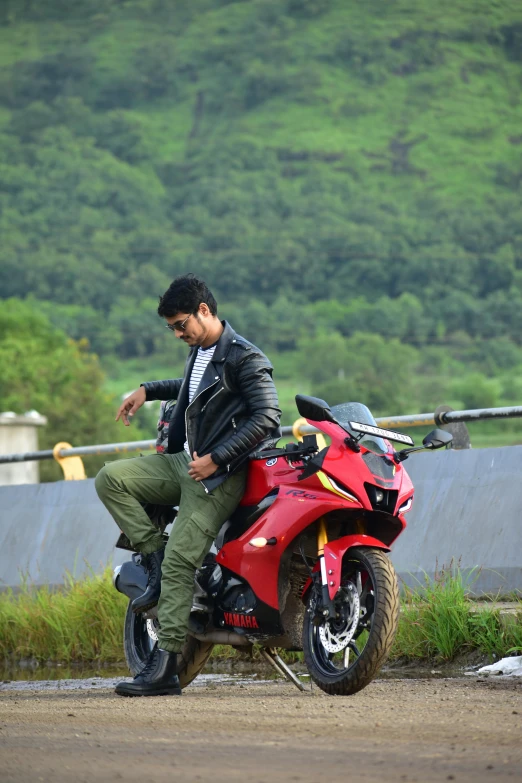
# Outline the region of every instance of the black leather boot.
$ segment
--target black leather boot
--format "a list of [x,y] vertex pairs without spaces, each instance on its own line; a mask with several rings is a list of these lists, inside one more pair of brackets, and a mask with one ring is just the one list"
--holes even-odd
[[118,695],[127,696],[148,696],[171,695],[181,695],[182,693],[177,673],[177,654],[160,649],[155,645],[143,670],[131,681],[123,681],[116,686],[115,691]]
[[161,589],[161,565],[164,558],[165,549],[163,548],[144,557],[146,568],[148,572],[148,576],[147,587],[144,593],[132,601],[132,609],[134,613],[140,613],[146,611],[156,605],[159,600]]

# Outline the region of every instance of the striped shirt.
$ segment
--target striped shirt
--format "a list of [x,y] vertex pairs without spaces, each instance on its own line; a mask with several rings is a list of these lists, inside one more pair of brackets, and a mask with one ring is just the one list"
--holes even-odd
[[[192,370],[189,383],[189,405],[196,395],[199,386],[208,364],[214,355],[216,344],[215,344],[206,349],[199,348]],[[185,451],[192,457],[189,450],[188,441],[186,441],[184,445]]]

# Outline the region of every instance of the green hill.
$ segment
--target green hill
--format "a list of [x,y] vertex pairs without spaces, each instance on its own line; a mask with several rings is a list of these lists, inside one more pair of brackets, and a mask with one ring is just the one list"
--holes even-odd
[[[298,377],[311,350],[323,351],[312,384],[321,389],[326,375],[340,385],[363,346],[377,373],[353,382],[361,392],[391,375],[373,402],[378,408],[432,405],[432,401],[518,401],[522,391],[522,228],[520,206],[522,175],[522,7],[518,0],[439,0],[243,0],[75,0],[4,0],[0,10],[0,287],[2,297],[33,297],[48,316],[75,338],[86,337],[101,356],[127,359],[165,352],[167,345],[154,313],[154,301],[176,274],[196,270],[209,281],[236,327],[275,356],[282,377]],[[392,382],[406,372],[419,378],[393,397]],[[330,359],[324,334],[339,342],[340,359]],[[381,342],[367,342],[358,333],[370,333]]]

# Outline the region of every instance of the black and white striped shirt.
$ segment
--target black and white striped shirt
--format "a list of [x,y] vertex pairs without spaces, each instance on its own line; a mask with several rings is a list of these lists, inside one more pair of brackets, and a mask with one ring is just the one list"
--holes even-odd
[[[196,394],[202,378],[209,362],[212,358],[217,344],[215,344],[206,349],[199,348],[192,370],[189,383],[189,405]],[[189,450],[188,441],[186,441],[184,445],[185,451],[191,456]]]

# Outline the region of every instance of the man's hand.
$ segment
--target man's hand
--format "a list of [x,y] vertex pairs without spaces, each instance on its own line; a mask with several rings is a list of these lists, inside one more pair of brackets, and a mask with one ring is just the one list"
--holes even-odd
[[210,453],[202,457],[198,457],[197,452],[193,452],[193,461],[189,463],[189,474],[194,480],[199,481],[208,477],[214,473],[219,467],[212,461]]
[[146,392],[144,387],[141,387],[127,397],[118,410],[115,421],[117,421],[121,418],[125,426],[129,426],[130,422],[128,417],[132,417],[137,410],[143,405],[146,400]]

